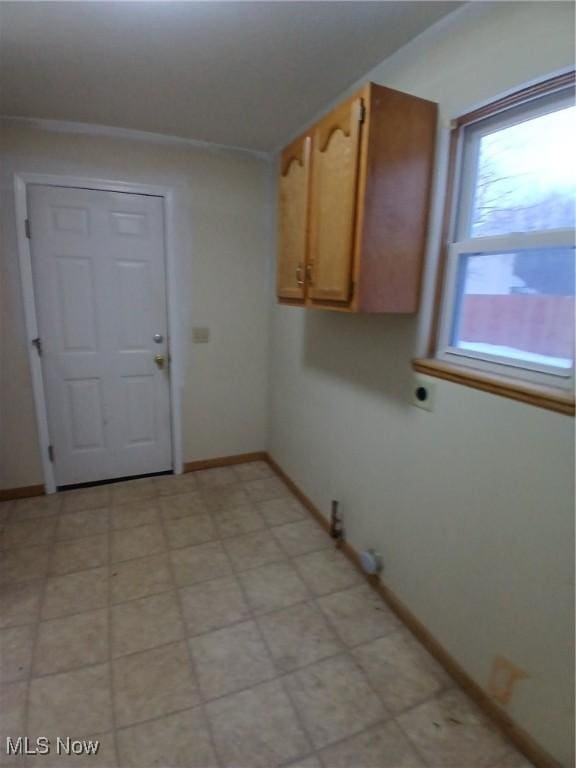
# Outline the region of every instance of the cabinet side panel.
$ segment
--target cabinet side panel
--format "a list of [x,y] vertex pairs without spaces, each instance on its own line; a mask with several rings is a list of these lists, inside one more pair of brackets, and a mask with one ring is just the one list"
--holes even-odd
[[382,87],[373,85],[371,92],[364,212],[362,236],[359,295],[360,312],[413,313],[418,310],[422,269],[427,230],[437,119],[437,104]]

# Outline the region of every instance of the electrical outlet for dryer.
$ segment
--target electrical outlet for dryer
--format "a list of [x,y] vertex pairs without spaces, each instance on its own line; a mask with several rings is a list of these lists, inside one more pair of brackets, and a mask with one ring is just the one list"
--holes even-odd
[[431,383],[422,379],[416,379],[414,382],[412,394],[412,404],[417,407],[431,412],[434,410],[435,398],[435,384]]

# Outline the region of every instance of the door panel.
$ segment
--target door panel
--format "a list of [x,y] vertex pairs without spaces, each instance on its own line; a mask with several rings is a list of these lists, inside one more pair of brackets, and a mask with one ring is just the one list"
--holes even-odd
[[84,234],[88,234],[88,210],[81,208],[53,206],[52,211],[52,217],[54,230],[64,232],[72,232]]
[[310,136],[296,141],[283,152],[281,162],[279,220],[279,238],[280,250],[278,262],[277,295],[282,298],[303,300],[305,295],[305,272],[308,228]]
[[124,435],[127,445],[150,443],[154,438],[154,410],[149,405],[154,402],[153,376],[128,376],[123,378],[124,398],[126,418]]
[[[149,196],[33,185],[28,188],[33,276],[40,334],[43,344],[42,367],[46,394],[50,438],[54,447],[56,483],[62,485],[161,471],[171,469],[170,403],[168,370],[154,364],[154,354],[168,356],[162,199]],[[153,336],[159,332],[165,339],[161,344],[154,343]]]
[[117,331],[117,349],[124,351],[146,351],[150,340],[146,333],[149,329],[142,316],[142,310],[147,307],[150,300],[148,287],[150,280],[146,262],[128,261],[118,260],[115,264],[115,279],[119,313]]
[[63,351],[96,351],[97,341],[94,276],[91,261],[87,259],[64,256],[56,256],[57,282],[57,299],[59,310]]
[[99,379],[78,379],[67,380],[69,411],[67,415],[67,420],[71,427],[71,447],[75,450],[102,448],[104,444],[102,427],[104,422],[103,416],[102,395]]
[[139,214],[122,213],[118,212],[111,214],[113,232],[118,235],[133,236],[146,236],[146,218]]
[[345,103],[318,123],[314,132],[314,146],[312,167],[311,236],[308,294],[311,299],[316,300],[347,302],[350,298],[354,250],[354,241],[360,138],[360,120],[361,100],[356,98]]

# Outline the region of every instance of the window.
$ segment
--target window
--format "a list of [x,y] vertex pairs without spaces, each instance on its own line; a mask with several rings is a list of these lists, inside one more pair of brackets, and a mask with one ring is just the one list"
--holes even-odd
[[455,131],[454,197],[437,352],[438,359],[475,369],[562,388],[571,388],[573,380],[575,335],[575,297],[576,109],[572,87],[560,89],[541,95],[507,100],[508,106],[494,105],[494,112],[480,111],[462,119]]

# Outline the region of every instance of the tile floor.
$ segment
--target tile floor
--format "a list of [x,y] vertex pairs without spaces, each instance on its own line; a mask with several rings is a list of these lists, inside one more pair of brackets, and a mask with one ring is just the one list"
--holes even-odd
[[[235,768],[418,768],[525,768],[529,766],[455,686],[368,586],[266,464],[258,462],[180,476],[139,480],[0,505],[0,765],[49,766]],[[99,739],[100,748],[96,756],[10,756],[5,753],[6,735],[57,738]]]

